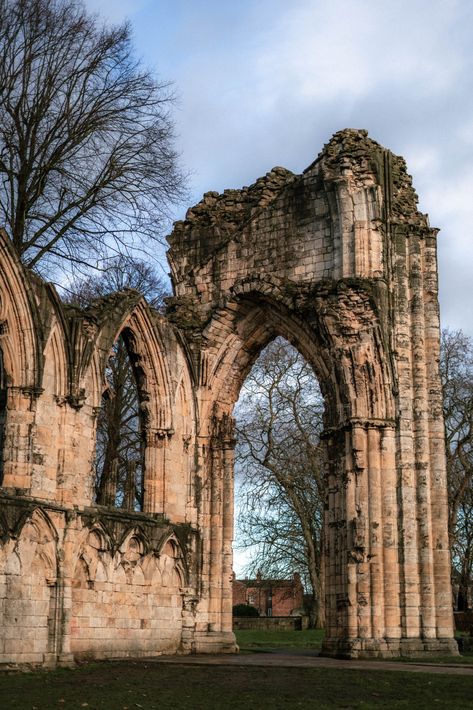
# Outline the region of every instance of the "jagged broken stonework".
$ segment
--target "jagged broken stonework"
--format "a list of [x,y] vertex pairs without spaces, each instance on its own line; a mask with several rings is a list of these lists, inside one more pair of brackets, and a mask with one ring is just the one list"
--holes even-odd
[[[174,296],[169,300],[166,317],[157,314],[134,291],[111,296],[82,311],[62,305],[53,289],[22,269],[4,237],[0,247],[0,342],[4,372],[0,395],[0,438],[3,460],[0,499],[0,663],[66,664],[75,659],[236,650],[232,629],[233,433],[232,409],[246,375],[262,348],[278,334],[291,341],[314,367],[325,397],[329,492],[326,510],[326,654],[359,657],[457,653],[453,636],[441,391],[438,371],[439,323],[437,292],[436,232],[417,210],[416,197],[403,161],[371,140],[363,130],[338,132],[302,176],[277,167],[249,188],[208,194],[177,223],[169,240]],[[111,345],[124,332],[138,383],[145,445],[145,511],[135,512],[94,505],[92,468],[97,417]]]

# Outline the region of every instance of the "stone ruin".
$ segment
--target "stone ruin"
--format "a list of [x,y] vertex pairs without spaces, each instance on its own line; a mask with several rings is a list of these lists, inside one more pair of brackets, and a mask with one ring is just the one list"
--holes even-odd
[[[109,296],[82,310],[62,304],[53,288],[22,268],[3,233],[0,246],[0,443],[2,452],[0,503],[0,663],[57,665],[80,659],[237,651],[232,626],[232,582],[234,406],[242,383],[262,348],[279,334],[295,345],[315,370],[324,396],[328,487],[325,531],[326,627],[324,654],[349,658],[458,653],[453,635],[442,398],[438,367],[439,341],[436,234],[420,211],[404,161],[370,139],[365,131],[345,130],[336,134],[301,176],[276,167],[248,188],[207,193],[173,229],[168,255],[174,291],[163,317],[133,290]],[[144,457],[143,511],[95,504],[93,475],[96,424],[104,388],[104,374],[111,348],[122,333],[138,385]]]

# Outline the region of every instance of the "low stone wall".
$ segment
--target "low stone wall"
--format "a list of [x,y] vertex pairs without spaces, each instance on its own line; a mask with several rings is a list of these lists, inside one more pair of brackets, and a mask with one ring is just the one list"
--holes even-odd
[[289,617],[271,617],[233,617],[233,629],[236,630],[287,631],[302,630],[303,626],[303,618],[299,616]]
[[42,501],[41,508],[36,499],[14,496],[0,490],[0,665],[12,666],[69,664],[74,660],[157,655],[182,650],[183,598],[182,590],[188,588],[188,573],[192,568],[190,549],[196,546],[196,534],[188,526],[172,525],[162,516],[100,507],[71,511],[60,505]]

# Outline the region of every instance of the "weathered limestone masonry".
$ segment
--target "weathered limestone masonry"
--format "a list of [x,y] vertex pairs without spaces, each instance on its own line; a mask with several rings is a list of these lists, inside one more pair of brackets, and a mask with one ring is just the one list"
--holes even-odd
[[[62,305],[53,289],[22,270],[5,237],[1,239],[0,306],[0,442],[3,447],[0,501],[0,663],[68,664],[75,658],[237,650],[232,630],[233,434],[232,410],[247,372],[263,347],[279,334],[291,341],[314,367],[325,397],[329,492],[326,517],[327,654],[356,657],[457,653],[453,632],[446,512],[446,488],[441,393],[438,372],[439,327],[437,292],[436,232],[420,212],[404,162],[371,140],[363,130],[338,132],[302,176],[277,167],[249,188],[208,194],[177,223],[169,240],[174,293],[164,317],[151,310],[135,291],[115,294],[82,311]],[[92,472],[96,422],[110,348],[120,334],[124,336],[138,384],[145,453],[145,500],[143,513],[94,505]]]
[[[61,304],[52,288],[24,271],[13,256],[7,238],[1,239],[0,305],[0,347],[2,351],[4,390],[2,485],[0,499],[0,664],[69,664],[73,659],[148,655],[192,650],[199,585],[200,539],[191,473],[192,461],[189,444],[195,437],[194,400],[186,362],[173,330],[133,291],[102,299],[84,313]],[[93,500],[93,467],[96,421],[104,385],[104,370],[112,345],[120,333],[125,334],[139,389],[145,451],[145,505],[143,513],[96,506]]]
[[439,324],[437,293],[436,231],[430,228],[426,217],[417,211],[417,200],[403,161],[368,138],[367,132],[348,130],[337,133],[301,177],[277,167],[249,188],[207,194],[173,230],[169,255],[175,290],[168,314],[184,336],[192,366],[199,412],[198,461],[204,476],[202,529],[211,533],[203,536],[202,592],[209,598],[210,628],[231,633],[232,446],[232,410],[244,378],[260,350],[278,334],[292,342],[315,368],[326,402],[329,494],[326,517],[326,547],[327,631],[324,653],[351,657],[454,652],[446,512],[446,489],[441,392],[438,372]]

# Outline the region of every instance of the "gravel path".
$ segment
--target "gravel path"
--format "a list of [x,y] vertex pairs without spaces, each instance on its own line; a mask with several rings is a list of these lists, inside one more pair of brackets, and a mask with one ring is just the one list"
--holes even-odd
[[220,655],[164,656],[142,659],[149,662],[184,665],[239,666],[303,667],[308,668],[338,668],[350,670],[368,670],[395,671],[446,674],[468,675],[473,677],[473,665],[451,664],[438,664],[423,662],[413,662],[354,660],[347,660],[319,657],[314,651],[294,652],[287,650],[279,650],[268,652]]

